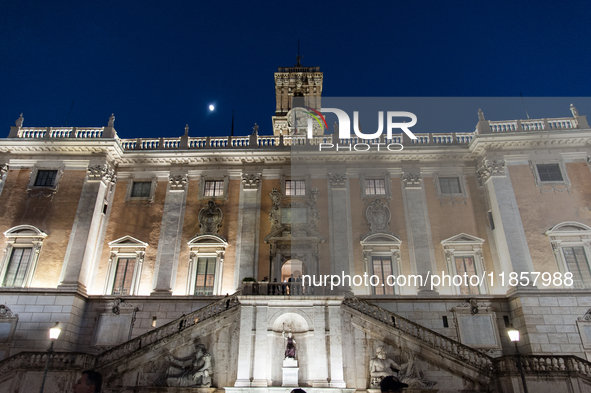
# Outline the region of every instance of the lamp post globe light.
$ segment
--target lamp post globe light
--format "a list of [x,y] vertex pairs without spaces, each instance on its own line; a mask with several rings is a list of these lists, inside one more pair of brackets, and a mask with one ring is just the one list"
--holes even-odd
[[40,393],[43,393],[44,389],[44,386],[47,374],[50,361],[53,351],[53,347],[55,342],[58,338],[61,332],[61,328],[59,326],[59,322],[57,322],[53,327],[49,329],[50,347],[48,350],[47,360],[45,368],[44,374],[40,391]]
[[518,343],[520,338],[520,334],[519,330],[510,325],[509,329],[507,329],[507,333],[511,341],[515,343],[516,357],[516,362],[518,370],[520,374],[524,390],[525,393],[529,393],[528,392],[526,381],[521,361],[521,356],[518,347]]

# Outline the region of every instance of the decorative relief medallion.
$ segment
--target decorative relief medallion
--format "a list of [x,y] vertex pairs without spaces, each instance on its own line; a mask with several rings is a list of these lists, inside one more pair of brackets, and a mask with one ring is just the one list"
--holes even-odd
[[260,173],[256,173],[258,174],[242,174],[242,179],[243,189],[246,190],[258,190],[261,179],[261,177]]
[[217,206],[213,200],[210,200],[205,207],[201,209],[198,216],[200,229],[200,234],[203,235],[207,234],[212,235],[217,235],[221,226],[223,215],[221,208]]
[[366,217],[370,227],[370,233],[389,233],[389,227],[391,216],[390,210],[387,205],[383,204],[380,199],[377,199],[367,207],[366,212]]

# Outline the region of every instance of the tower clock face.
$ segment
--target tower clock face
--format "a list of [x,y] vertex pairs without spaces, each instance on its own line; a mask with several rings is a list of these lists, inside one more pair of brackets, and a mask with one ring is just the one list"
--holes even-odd
[[308,112],[305,108],[297,107],[291,109],[287,114],[288,127],[289,127],[291,135],[302,135],[306,133],[308,121],[308,118],[312,118],[311,117]]

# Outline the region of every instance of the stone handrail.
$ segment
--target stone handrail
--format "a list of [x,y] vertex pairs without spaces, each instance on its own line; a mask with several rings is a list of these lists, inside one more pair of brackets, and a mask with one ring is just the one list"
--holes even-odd
[[[42,370],[46,367],[48,352],[21,352],[0,362],[0,376],[18,369],[38,370]],[[51,354],[50,365],[51,370],[80,370],[93,368],[95,363],[95,356],[90,354],[73,352],[54,352]]]
[[513,355],[499,357],[494,360],[495,370],[498,375],[510,373],[518,373],[517,358],[521,359],[522,368],[525,374],[547,373],[554,372],[564,372],[572,374],[577,374],[586,377],[591,380],[591,362],[572,355],[521,355],[518,357]]
[[239,291],[231,296],[226,297],[216,302],[178,318],[158,328],[152,330],[146,333],[97,355],[97,366],[101,367],[114,361],[122,359],[130,355],[135,351],[140,349],[196,324],[213,317],[229,309],[237,307],[239,303],[238,299]]
[[371,317],[413,337],[432,347],[474,367],[489,375],[493,375],[493,358],[481,352],[445,336],[389,311],[354,297],[346,297],[343,304],[351,308]]

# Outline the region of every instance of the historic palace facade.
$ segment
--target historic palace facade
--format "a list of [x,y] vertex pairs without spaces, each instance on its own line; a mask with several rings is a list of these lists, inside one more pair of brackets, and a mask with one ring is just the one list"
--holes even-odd
[[[565,118],[489,121],[481,111],[474,133],[418,134],[416,141],[401,133],[379,143],[401,143],[405,148],[399,152],[319,151],[319,145],[364,143],[360,140],[339,140],[335,131],[315,128],[312,139],[295,132],[289,116],[293,97],[305,97],[307,106],[319,109],[323,78],[319,68],[298,65],[275,72],[277,104],[272,121],[275,135],[236,137],[190,137],[188,127],[182,137],[119,139],[112,115],[106,127],[25,127],[22,114],[0,145],[0,368],[0,392],[27,392],[40,389],[47,364],[46,392],[66,392],[82,369],[93,368],[104,374],[104,392],[225,390],[229,393],[288,392],[298,386],[310,393],[346,393],[376,389],[383,375],[395,373],[415,391],[464,392],[521,392],[524,381],[532,392],[578,392],[591,391],[591,128],[572,104]],[[58,320],[61,330],[48,363],[49,330]],[[512,326],[521,332],[516,348],[506,331]],[[521,360],[523,379],[515,359]]]

